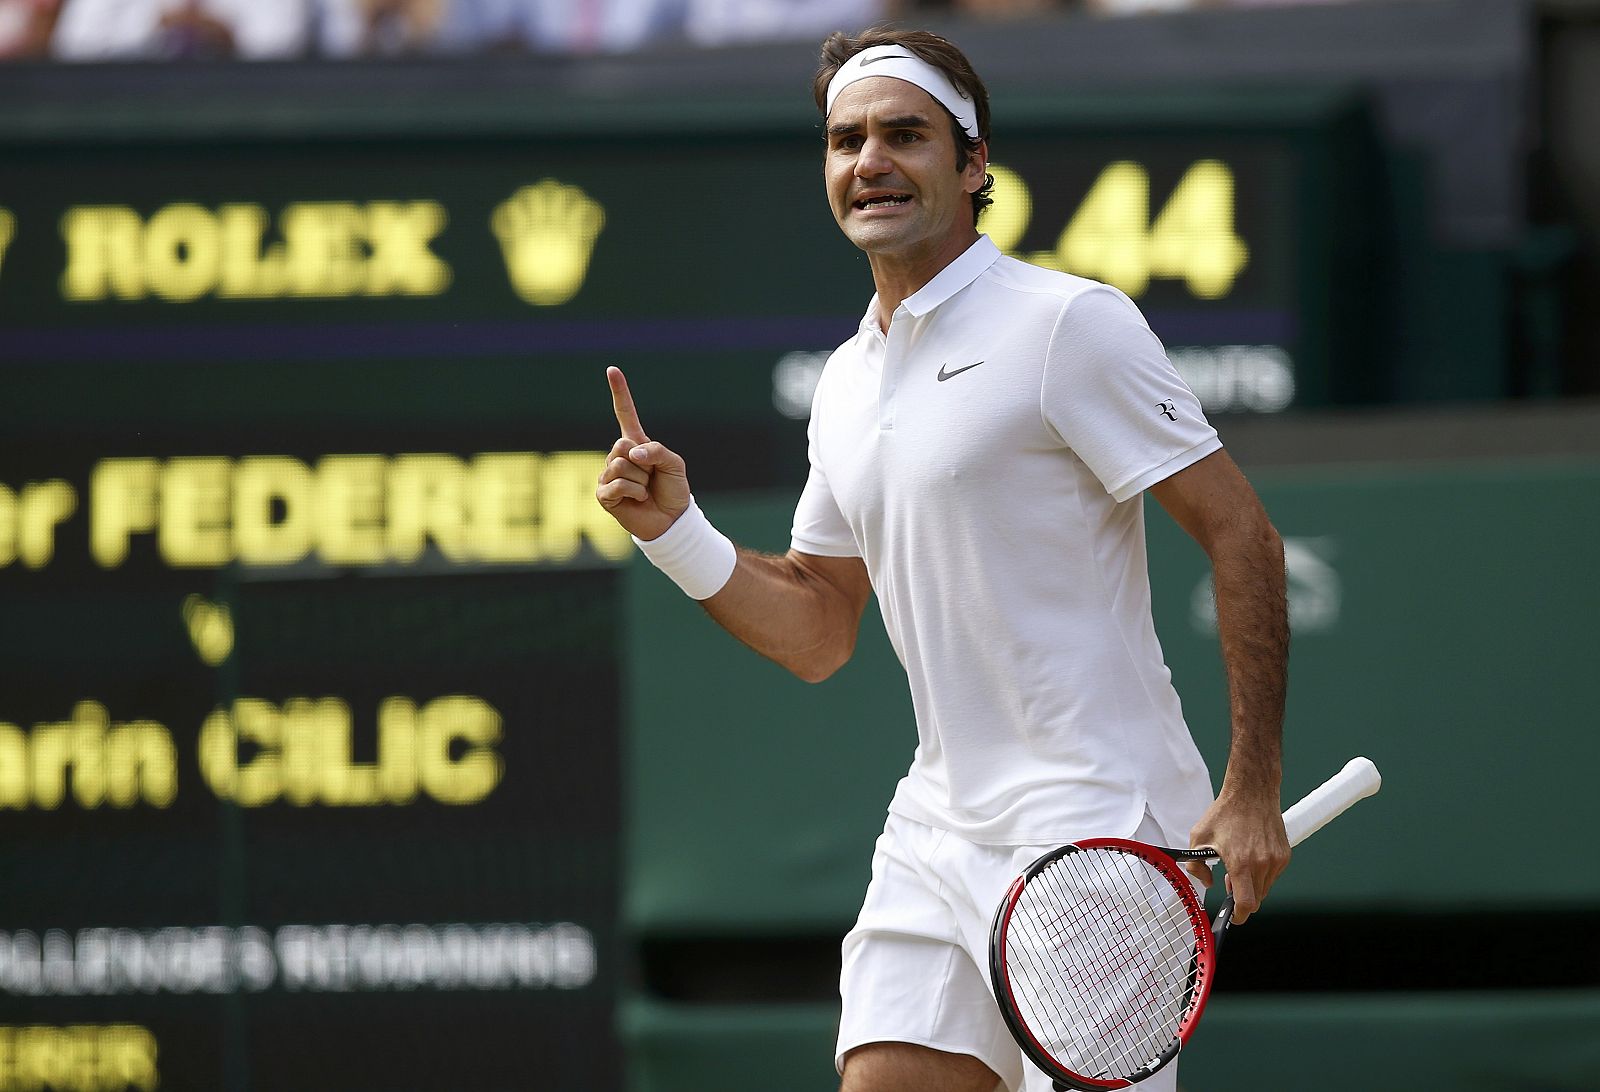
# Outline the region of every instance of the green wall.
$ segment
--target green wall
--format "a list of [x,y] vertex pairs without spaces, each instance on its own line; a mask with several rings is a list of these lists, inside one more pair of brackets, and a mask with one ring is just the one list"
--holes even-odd
[[[1373,758],[1385,775],[1385,791],[1308,844],[1273,896],[1281,909],[1381,905],[1425,910],[1467,898],[1483,906],[1600,904],[1600,870],[1569,868],[1570,845],[1600,818],[1591,772],[1600,752],[1592,679],[1600,590],[1592,565],[1600,538],[1600,463],[1534,464],[1408,470],[1276,471],[1255,482],[1287,544],[1294,629],[1284,800],[1297,798],[1357,753]],[[904,675],[870,608],[855,659],[829,682],[810,687],[740,646],[641,560],[626,577],[631,822],[626,914],[637,930],[782,931],[849,923],[866,876],[866,860],[894,783],[908,765],[915,739]],[[1219,777],[1226,754],[1226,697],[1215,637],[1204,621],[1210,569],[1203,553],[1153,504],[1148,534],[1157,625],[1194,734]],[[743,495],[706,498],[706,510],[739,542],[778,552],[786,548],[792,497]],[[1473,858],[1496,860],[1495,884],[1438,845],[1469,842]],[[1529,841],[1532,828],[1558,836]]]

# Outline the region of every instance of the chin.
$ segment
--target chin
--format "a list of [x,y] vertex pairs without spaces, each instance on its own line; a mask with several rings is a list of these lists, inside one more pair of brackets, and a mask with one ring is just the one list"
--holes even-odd
[[883,253],[890,253],[911,247],[916,241],[916,233],[907,229],[911,225],[871,224],[855,223],[846,228],[845,233],[852,243],[862,250]]

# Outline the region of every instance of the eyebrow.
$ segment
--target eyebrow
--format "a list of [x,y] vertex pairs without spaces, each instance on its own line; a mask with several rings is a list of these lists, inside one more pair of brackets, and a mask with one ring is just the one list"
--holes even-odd
[[[882,128],[899,130],[910,129],[932,129],[932,124],[924,115],[906,115],[884,119],[880,123]],[[864,126],[859,122],[839,123],[827,126],[824,135],[831,137],[846,135],[860,131]]]

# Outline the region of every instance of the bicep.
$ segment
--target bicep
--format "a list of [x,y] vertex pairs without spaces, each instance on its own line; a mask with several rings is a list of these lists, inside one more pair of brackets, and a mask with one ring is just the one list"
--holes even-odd
[[853,628],[858,625],[872,590],[867,570],[863,560],[855,556],[830,556],[804,553],[791,548],[785,559],[801,574],[816,585],[839,608],[845,611]]
[[1226,450],[1218,450],[1151,486],[1148,491],[1178,524],[1210,554],[1231,537],[1242,533],[1253,538],[1275,536],[1260,499]]

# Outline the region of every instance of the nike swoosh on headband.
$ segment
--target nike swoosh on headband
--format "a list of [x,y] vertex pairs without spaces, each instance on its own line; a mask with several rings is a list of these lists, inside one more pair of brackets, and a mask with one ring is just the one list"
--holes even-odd
[[[834,75],[826,92],[825,113],[831,113],[835,100],[844,88],[859,80],[880,75],[905,81],[924,90],[952,115],[970,139],[980,139],[975,103],[946,73],[901,45],[874,46],[857,54],[845,62]],[[884,62],[892,62],[876,72],[866,73],[866,67]]]

